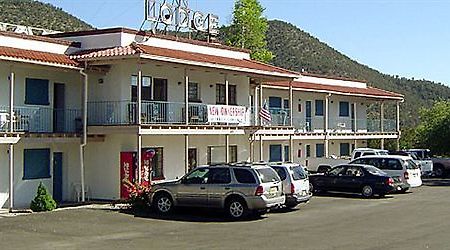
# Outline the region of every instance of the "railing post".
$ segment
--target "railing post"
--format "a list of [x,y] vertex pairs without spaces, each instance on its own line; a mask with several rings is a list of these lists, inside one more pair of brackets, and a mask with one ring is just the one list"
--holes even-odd
[[189,97],[188,99],[189,93],[188,94],[189,86],[189,77],[187,72],[187,68],[185,68],[184,71],[185,90],[185,110],[184,114],[185,120],[185,125],[189,125]]
[[290,120],[289,122],[291,127],[293,126],[293,90],[292,81],[290,81],[289,84],[289,108],[290,108],[289,112]]

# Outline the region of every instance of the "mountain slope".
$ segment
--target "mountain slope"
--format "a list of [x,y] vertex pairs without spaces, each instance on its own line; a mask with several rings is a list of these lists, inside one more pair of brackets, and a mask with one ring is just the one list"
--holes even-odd
[[418,111],[421,107],[431,107],[434,101],[442,99],[446,100],[450,99],[450,88],[440,84],[425,80],[415,80],[386,75],[359,63],[342,54],[321,41],[291,24],[282,21],[274,20],[269,22],[269,28],[267,33],[268,47],[276,56],[273,61],[274,65],[301,72],[302,68],[308,72],[335,76],[339,76],[359,79],[368,81],[369,85],[404,94],[405,96],[405,102],[402,106],[401,119],[406,126],[413,126],[417,124],[419,118]]
[[53,5],[31,0],[0,0],[0,22],[22,25],[33,26],[33,27],[42,28],[59,31],[75,31],[92,29],[93,27],[59,8],[53,6]]

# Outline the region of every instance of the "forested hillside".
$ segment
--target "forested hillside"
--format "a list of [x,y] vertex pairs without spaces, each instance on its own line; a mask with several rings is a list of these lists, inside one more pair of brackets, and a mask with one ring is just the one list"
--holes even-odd
[[402,106],[402,110],[401,117],[404,125],[413,126],[417,124],[419,118],[418,111],[421,107],[431,107],[434,101],[442,99],[445,100],[450,100],[450,88],[435,82],[424,80],[414,80],[401,77],[383,74],[378,71],[357,62],[342,54],[321,41],[291,24],[281,21],[274,20],[269,22],[269,29],[267,34],[268,46],[275,56],[273,63],[274,65],[301,72],[302,68],[308,72],[335,76],[339,76],[367,80],[371,86],[373,86],[400,93],[405,94],[405,102]]
[[34,27],[60,31],[74,31],[92,29],[92,26],[71,15],[59,8],[53,6],[53,5],[31,0],[0,0],[0,22],[22,25],[32,26]]

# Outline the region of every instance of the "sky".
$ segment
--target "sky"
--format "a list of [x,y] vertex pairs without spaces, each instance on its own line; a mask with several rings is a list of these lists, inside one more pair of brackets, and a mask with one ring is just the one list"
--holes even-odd
[[[265,16],[269,19],[275,19],[287,21],[306,31],[332,47],[353,59],[387,74],[403,76],[410,78],[431,80],[450,85],[450,0],[259,0],[265,8]],[[42,0],[57,6],[98,28],[111,27],[126,27],[139,29],[144,19],[144,0]],[[189,0],[190,8],[207,13],[213,13],[219,16],[221,24],[230,24],[234,4],[234,0]]]

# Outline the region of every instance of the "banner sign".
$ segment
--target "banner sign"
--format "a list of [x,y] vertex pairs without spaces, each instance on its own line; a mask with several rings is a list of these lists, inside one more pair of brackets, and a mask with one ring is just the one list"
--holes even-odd
[[208,115],[208,123],[223,123],[242,124],[246,124],[248,121],[247,108],[243,106],[237,106],[217,105],[207,105]]
[[217,15],[209,14],[205,14],[199,11],[194,11],[188,8],[188,0],[173,0],[171,5],[169,1],[163,0],[162,4],[155,0],[145,0],[145,20],[150,21],[156,24],[160,23],[165,25],[174,27],[178,30],[183,29],[205,32],[211,35],[217,35],[219,30],[219,19]]

